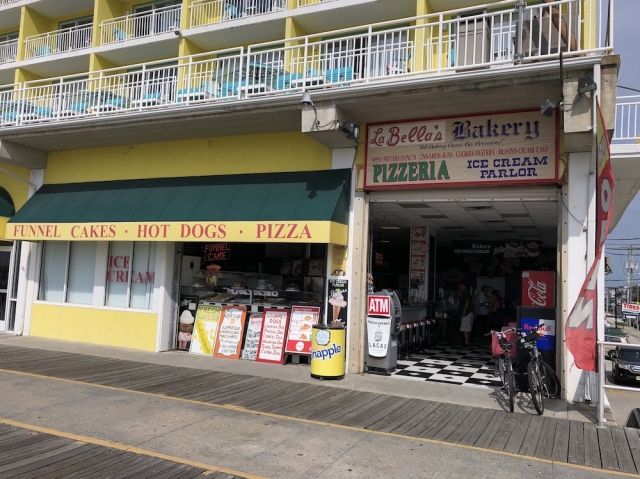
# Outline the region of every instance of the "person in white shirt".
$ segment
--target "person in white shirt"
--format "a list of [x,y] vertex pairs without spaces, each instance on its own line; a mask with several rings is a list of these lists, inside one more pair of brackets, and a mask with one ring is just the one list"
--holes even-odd
[[488,330],[488,321],[489,323],[488,311],[486,307],[487,297],[490,291],[490,287],[487,285],[483,285],[477,292],[473,298],[475,313],[475,319],[474,324],[476,327],[476,333],[483,334]]

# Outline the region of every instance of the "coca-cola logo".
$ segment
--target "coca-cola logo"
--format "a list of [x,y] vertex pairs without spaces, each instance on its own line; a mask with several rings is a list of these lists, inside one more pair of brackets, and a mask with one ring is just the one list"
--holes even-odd
[[545,282],[539,281],[534,282],[532,279],[528,279],[528,288],[527,293],[530,300],[533,304],[539,307],[543,307],[547,305],[547,286]]

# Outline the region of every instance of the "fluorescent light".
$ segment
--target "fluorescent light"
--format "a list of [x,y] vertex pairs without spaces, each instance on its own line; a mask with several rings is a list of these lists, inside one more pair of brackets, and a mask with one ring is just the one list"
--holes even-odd
[[390,241],[388,240],[379,240],[378,243],[390,243]]
[[402,228],[395,226],[382,226],[379,228],[386,230],[399,230]]

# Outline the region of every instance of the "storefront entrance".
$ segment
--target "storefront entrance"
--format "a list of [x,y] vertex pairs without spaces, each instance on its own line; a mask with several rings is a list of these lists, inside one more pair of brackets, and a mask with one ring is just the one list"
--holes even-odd
[[16,281],[12,281],[11,274],[13,264],[12,257],[12,252],[13,248],[10,243],[0,245],[0,332],[9,331],[14,331],[15,305],[15,294],[10,295],[9,292],[15,293],[13,285]]
[[[423,190],[383,191],[370,193],[370,271],[375,291],[394,290],[401,300],[403,311],[403,330],[399,337],[398,365],[393,377],[481,387],[500,387],[500,379],[493,374],[494,363],[489,340],[484,333],[518,322],[518,306],[530,305],[531,299],[523,296],[528,278],[542,272],[551,277],[552,291],[557,273],[558,219],[558,189],[554,186],[532,187],[460,188]],[[474,315],[468,347],[461,329],[461,282],[472,298],[468,311]],[[425,319],[432,325],[428,333],[420,322]]]

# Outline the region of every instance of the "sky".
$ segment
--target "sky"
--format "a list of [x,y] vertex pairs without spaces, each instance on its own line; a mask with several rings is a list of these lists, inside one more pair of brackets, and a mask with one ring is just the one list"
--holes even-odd
[[[638,20],[640,16],[640,0],[615,0],[614,21],[614,52],[621,55],[621,67],[618,78],[618,86],[624,86],[640,90],[640,54],[638,48]],[[609,235],[606,246],[613,274],[607,276],[607,286],[626,286],[626,276],[623,264],[626,260],[626,254],[618,249],[623,245],[632,245],[639,250],[634,259],[640,263],[640,194],[638,194],[629,206],[617,226]],[[640,92],[635,92],[618,88],[618,96],[640,95]],[[634,283],[640,282],[640,274],[637,269]],[[633,241],[622,241],[629,238],[639,238]]]

